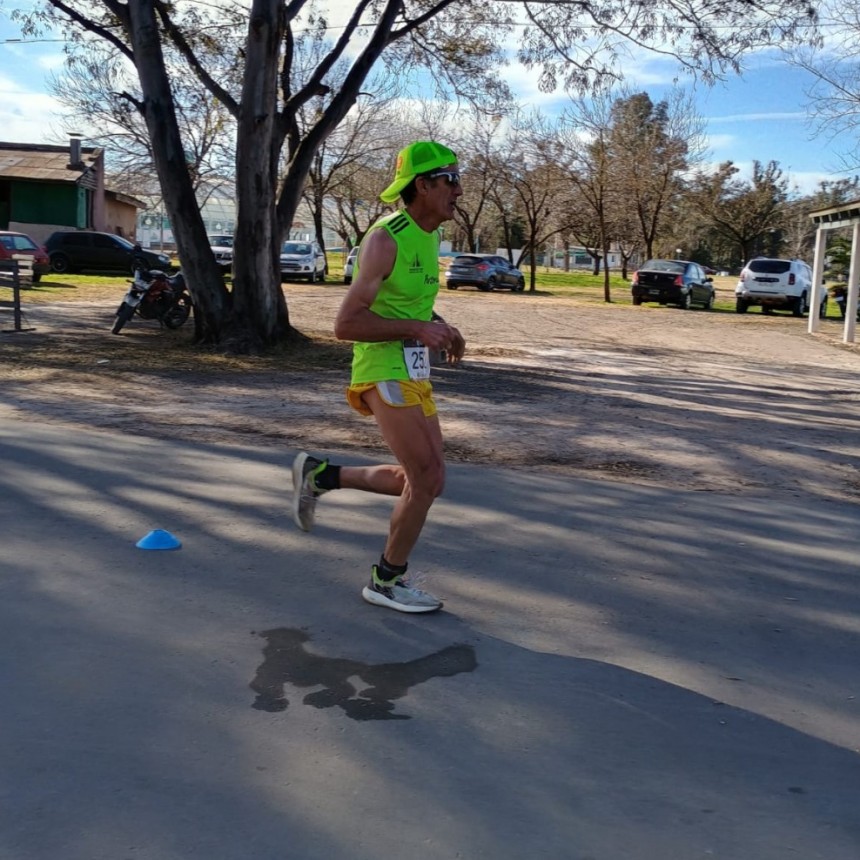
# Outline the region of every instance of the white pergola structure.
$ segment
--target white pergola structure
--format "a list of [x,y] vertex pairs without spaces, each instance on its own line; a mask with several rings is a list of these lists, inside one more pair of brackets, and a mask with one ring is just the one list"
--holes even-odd
[[851,258],[848,282],[843,342],[854,343],[855,336],[858,302],[858,283],[860,283],[860,199],[837,206],[811,212],[809,216],[816,225],[816,235],[813,266],[813,280],[808,319],[808,332],[813,333],[818,329],[820,322],[819,316],[823,278],[826,240],[826,231],[840,228],[853,227],[852,237]]

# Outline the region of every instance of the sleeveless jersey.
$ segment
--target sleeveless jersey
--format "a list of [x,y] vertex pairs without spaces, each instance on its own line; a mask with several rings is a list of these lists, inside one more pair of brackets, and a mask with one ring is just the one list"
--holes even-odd
[[[391,273],[382,283],[370,310],[383,318],[430,320],[439,285],[438,271],[439,231],[426,232],[415,223],[404,209],[381,218],[370,230],[384,229],[394,240],[397,246],[395,263]],[[402,341],[385,342],[356,342],[353,348],[352,385],[389,380],[405,380],[409,378],[404,357]],[[358,274],[357,260],[353,278]]]

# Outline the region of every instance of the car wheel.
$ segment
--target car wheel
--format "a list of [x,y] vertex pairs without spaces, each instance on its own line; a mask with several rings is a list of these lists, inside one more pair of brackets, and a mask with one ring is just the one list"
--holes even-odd
[[346,285],[350,285],[352,280],[351,276],[344,276],[344,284]]
[[318,281],[323,284],[325,281],[326,276],[327,272],[325,270],[319,273]]
[[317,278],[317,274],[316,270],[312,270],[308,278],[308,283],[312,284],[316,283]]
[[635,306],[641,306],[642,302],[642,298],[639,296],[633,296],[632,299],[632,304]]
[[749,306],[747,301],[739,298],[736,301],[736,312],[742,314],[747,312]]
[[50,256],[51,267],[53,271],[62,274],[70,272],[71,267],[69,259],[65,254],[57,253]]
[[820,319],[825,319],[827,314],[828,301],[826,296],[820,305],[819,316]]
[[451,283],[445,285],[448,290],[457,290],[459,285],[455,284],[449,284]]
[[793,316],[798,317],[802,317],[806,309],[806,293],[804,293],[799,297],[797,298],[792,309]]
[[520,278],[517,284],[515,289],[519,292],[523,292],[525,289],[525,282],[524,278]]
[[681,301],[678,305],[679,308],[686,310],[690,310],[692,307],[692,292],[690,291],[685,294]]
[[705,310],[709,311],[713,310],[715,299],[715,295],[712,291],[708,297],[705,303],[704,308]]
[[492,291],[496,289],[498,285],[496,280],[494,277],[490,277],[483,289],[485,291]]
[[41,279],[42,275],[39,273],[34,273],[32,277],[32,281],[34,284],[39,282]]
[[763,315],[772,315],[773,313],[773,307],[767,305],[763,305],[761,311]]

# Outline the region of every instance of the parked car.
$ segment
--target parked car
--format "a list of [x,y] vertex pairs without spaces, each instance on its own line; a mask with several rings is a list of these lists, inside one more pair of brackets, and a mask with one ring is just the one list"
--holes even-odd
[[317,242],[287,241],[282,246],[280,258],[281,280],[296,279],[306,279],[311,283],[324,280],[327,273],[327,265],[325,253]]
[[501,288],[509,289],[513,291],[523,291],[525,287],[525,279],[521,271],[502,256],[487,254],[460,254],[454,258],[445,273],[446,287],[450,290],[455,290],[462,286],[473,286],[482,291],[490,291]]
[[29,236],[23,233],[8,231],[0,231],[0,261],[11,261],[18,257],[31,257],[33,272],[32,279],[34,283],[38,282],[42,276],[50,271],[50,262],[47,252]]
[[[811,266],[801,260],[758,257],[750,260],[742,270],[735,291],[737,313],[745,313],[751,306],[760,305],[763,313],[771,313],[776,309],[791,311],[794,316],[802,317],[808,309],[812,288],[813,278]],[[819,314],[822,318],[826,316],[827,292],[823,288]]]
[[170,270],[170,259],[167,255],[146,250],[124,238],[113,234],[88,231],[57,231],[50,235],[45,244],[53,271],[59,273],[70,273],[78,271],[92,271],[115,270],[133,273],[136,259],[141,259],[149,269]]
[[658,302],[662,305],[673,304],[684,309],[690,309],[695,303],[709,310],[713,307],[715,296],[712,278],[705,272],[703,267],[695,262],[680,260],[653,259],[647,261],[633,274],[631,290],[633,305],[640,305],[644,302]]
[[229,273],[232,269],[233,253],[233,246],[234,238],[230,235],[214,235],[209,237],[209,242],[216,260],[219,265],[225,273]]
[[350,250],[344,265],[344,283],[348,285],[351,284],[353,273],[359,250],[358,245]]

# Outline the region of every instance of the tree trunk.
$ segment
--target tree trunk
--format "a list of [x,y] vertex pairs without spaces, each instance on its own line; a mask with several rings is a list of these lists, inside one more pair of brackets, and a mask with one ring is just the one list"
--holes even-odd
[[222,339],[229,324],[230,297],[224,284],[222,273],[212,254],[187,165],[174,107],[174,103],[164,62],[153,3],[149,0],[129,4],[129,31],[143,96],[143,113],[152,143],[153,158],[160,181],[164,201],[173,227],[182,266],[195,307],[195,331],[197,339],[207,343],[217,343]]
[[604,301],[611,304],[610,273],[608,264],[609,252],[609,247],[608,243],[604,241],[602,252],[604,264],[603,268],[604,272]]
[[271,345],[287,336],[290,330],[289,317],[280,279],[279,264],[280,235],[276,213],[278,153],[275,149],[274,125],[277,117],[277,71],[284,24],[282,3],[278,0],[253,0],[246,49],[245,73],[237,131],[236,164],[237,224],[234,261],[234,310],[237,327],[238,349],[254,351]]

